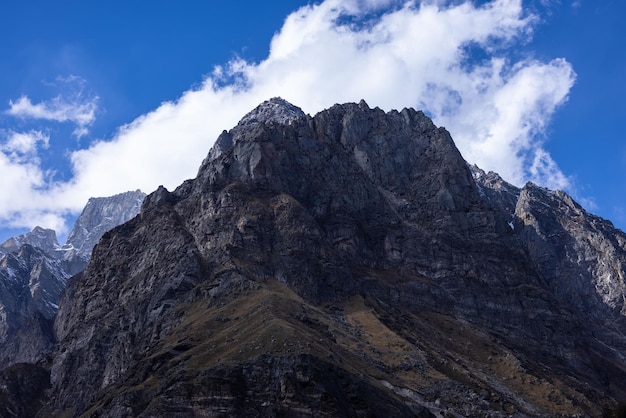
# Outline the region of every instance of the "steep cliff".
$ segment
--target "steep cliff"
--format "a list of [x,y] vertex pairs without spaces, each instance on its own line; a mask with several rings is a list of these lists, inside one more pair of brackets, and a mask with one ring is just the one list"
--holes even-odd
[[106,198],[90,199],[85,209],[78,218],[66,244],[61,247],[58,243],[55,231],[38,227],[25,234],[11,238],[0,245],[0,368],[20,362],[35,362],[45,357],[54,346],[55,341],[52,329],[52,323],[57,311],[60,294],[69,278],[86,267],[93,245],[107,230],[126,221],[138,213],[141,202],[146,195],[137,190]]
[[519,238],[544,283],[559,299],[567,302],[580,314],[589,318],[618,323],[622,327],[626,311],[626,284],[624,276],[626,269],[626,235],[614,227],[611,222],[589,213],[563,191],[553,191],[528,183],[521,189],[507,183],[494,173],[487,173],[473,166],[477,183],[490,204],[508,215],[510,227]]
[[97,243],[104,233],[116,226],[125,222],[137,215],[146,194],[139,190],[122,193],[108,197],[90,198],[87,203],[81,214],[77,219],[72,229],[68,235],[65,246],[75,249],[80,254],[89,257],[93,248]]
[[[51,361],[51,391],[45,413],[67,416],[507,416],[598,416],[625,398],[626,346],[619,295],[623,285],[623,233],[583,211],[563,193],[552,193],[528,184],[522,191],[467,165],[445,129],[436,127],[423,113],[410,109],[388,112],[369,108],[366,103],[337,105],[312,117],[281,99],[271,99],[244,117],[234,129],[222,133],[195,177],[171,192],[161,187],[144,200],[139,216],[105,234],[94,250],[86,271],[70,280],[60,302],[53,329],[59,342]],[[552,234],[563,229],[573,238],[564,244]],[[591,312],[597,302],[608,308]],[[576,251],[587,256],[578,265]]]
[[62,267],[60,262],[40,250],[24,243],[19,249],[0,258],[0,364],[4,366],[19,362],[34,362],[41,358],[42,354],[51,350],[54,342],[52,330],[52,321],[56,313],[59,296],[65,285],[69,275]]
[[108,197],[90,198],[82,212],[76,220],[72,229],[68,235],[65,245],[57,252],[57,256],[62,258],[67,271],[74,275],[85,268],[90,257],[92,250],[104,233],[116,226],[122,224],[138,214],[142,202],[146,195],[139,190],[122,193]]

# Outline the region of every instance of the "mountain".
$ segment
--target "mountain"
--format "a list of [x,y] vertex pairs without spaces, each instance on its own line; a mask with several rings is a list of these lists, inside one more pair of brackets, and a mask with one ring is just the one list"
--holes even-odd
[[122,193],[108,197],[90,198],[67,237],[66,244],[55,255],[62,258],[67,271],[73,275],[81,271],[85,268],[90,257],[92,250],[104,233],[116,226],[122,224],[138,214],[142,202],[146,195],[139,190]]
[[0,261],[0,362],[3,366],[20,362],[36,362],[45,353],[52,349],[54,342],[52,330],[52,322],[57,310],[59,296],[70,276],[62,267],[60,261],[49,256],[42,250],[25,243],[17,250],[3,256]]
[[38,226],[31,231],[25,234],[15,237],[10,238],[0,245],[0,256],[16,251],[23,245],[27,244],[40,249],[49,254],[54,254],[56,250],[60,247],[57,238],[56,233],[54,230],[42,228]]
[[140,208],[146,194],[139,190],[122,193],[108,197],[90,198],[87,203],[81,214],[77,219],[67,238],[66,247],[70,247],[76,250],[80,254],[89,257],[93,248],[97,243],[104,233],[116,226],[122,224],[138,214]]
[[61,247],[58,243],[55,231],[38,227],[23,235],[11,238],[0,245],[0,367],[21,362],[36,362],[49,352],[54,346],[55,340],[52,330],[52,324],[58,308],[59,297],[69,278],[85,268],[91,252],[90,242],[99,239],[105,231],[126,221],[138,213],[142,198],[146,196],[141,191],[122,193],[108,198],[92,198],[78,218],[66,244]]
[[4,373],[35,381],[18,401],[14,390],[0,388],[0,396],[24,409],[24,399],[46,403],[38,416],[167,417],[215,416],[316,417],[401,416],[439,417],[450,416],[495,417],[602,416],[626,400],[626,341],[622,301],[625,234],[581,208],[568,195],[528,184],[520,189],[465,162],[448,132],[414,109],[384,112],[365,103],[336,105],[311,117],[278,97],[261,104],[232,129],[221,134],[194,178],[171,192],[162,187],[145,198],[138,216],[102,235],[85,271],[68,280],[53,324],[57,345],[45,364]]
[[623,322],[626,311],[626,236],[614,227],[612,223],[587,212],[563,191],[553,191],[528,183],[521,189],[506,183],[496,173],[487,173],[474,167],[476,180],[490,200],[505,213],[510,214],[510,225],[520,238],[536,269],[544,279],[548,287],[562,300],[569,301],[574,308],[595,319]]

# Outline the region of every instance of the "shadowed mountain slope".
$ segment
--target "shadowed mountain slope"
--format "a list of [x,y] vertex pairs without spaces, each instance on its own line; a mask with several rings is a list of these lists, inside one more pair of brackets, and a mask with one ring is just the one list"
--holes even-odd
[[[465,163],[446,129],[436,127],[423,113],[408,109],[386,113],[362,103],[337,105],[312,117],[281,99],[271,99],[246,115],[236,127],[222,133],[195,177],[171,192],[161,187],[146,198],[137,217],[103,235],[85,272],[70,279],[53,326],[59,344],[51,360],[51,391],[44,414],[66,416],[469,416],[598,416],[625,398],[626,342],[619,296],[623,288],[624,234],[581,209],[562,192],[554,193],[528,185],[521,190],[492,178]],[[553,231],[572,237],[571,241],[556,239]]]

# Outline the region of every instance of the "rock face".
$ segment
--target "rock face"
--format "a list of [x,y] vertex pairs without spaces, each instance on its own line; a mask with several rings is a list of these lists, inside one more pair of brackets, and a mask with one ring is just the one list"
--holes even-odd
[[534,265],[547,285],[561,300],[570,302],[576,310],[599,320],[622,321],[626,313],[626,283],[624,275],[626,271],[626,235],[614,227],[612,223],[587,212],[563,191],[553,191],[528,183],[521,189],[505,182],[495,173],[485,173],[474,166],[475,179],[491,203],[510,216],[509,225],[522,242]]
[[142,202],[146,195],[139,190],[135,190],[108,197],[90,198],[87,204],[68,235],[66,243],[57,253],[57,257],[62,258],[67,271],[74,274],[84,270],[91,255],[92,250],[104,233],[116,226],[122,224],[138,214]]
[[97,243],[104,233],[116,226],[122,224],[138,214],[140,207],[146,195],[139,190],[135,190],[108,197],[90,198],[87,203],[81,214],[77,219],[67,238],[66,247],[70,247],[76,250],[78,254],[89,257],[93,248]]
[[55,340],[52,330],[52,323],[58,308],[59,297],[69,278],[85,268],[91,252],[90,242],[99,239],[106,230],[126,221],[139,212],[139,206],[144,195],[140,190],[105,198],[90,199],[85,209],[77,221],[65,245],[61,247],[58,243],[55,231],[36,227],[29,233],[9,239],[0,246],[0,367],[20,362],[36,362],[47,354],[54,346]]
[[25,234],[15,237],[9,239],[0,245],[0,256],[16,251],[23,245],[27,244],[33,247],[38,248],[49,254],[53,254],[60,247],[57,240],[56,232],[50,229],[46,229],[39,227],[35,227],[33,230]]
[[171,192],[162,187],[144,199],[139,216],[103,235],[85,271],[68,280],[53,327],[58,343],[50,359],[51,388],[43,416],[313,416],[317,417],[354,416],[599,416],[626,398],[626,341],[622,307],[624,234],[581,209],[567,195],[528,185],[522,190],[466,164],[446,130],[435,126],[423,113],[408,109],[386,113],[365,103],[337,105],[312,117],[281,99],[271,99],[244,117],[234,129],[222,133],[195,177]]
[[35,416],[40,410],[46,399],[45,390],[49,388],[49,371],[40,366],[22,363],[12,366],[0,371],[0,416],[5,417],[24,417]]
[[35,362],[46,352],[50,351],[54,342],[51,324],[56,313],[59,296],[69,276],[59,261],[51,257],[40,249],[24,244],[18,250],[3,256],[0,261],[0,364],[5,365],[21,362]]
[[529,183],[521,190],[515,213],[516,219],[515,226],[537,268],[557,295],[564,300],[568,300],[587,315],[593,316],[599,319],[608,318],[622,320],[626,314],[626,284],[624,275],[626,271],[626,236],[615,229],[611,223],[588,213],[569,196],[562,191],[552,192]]

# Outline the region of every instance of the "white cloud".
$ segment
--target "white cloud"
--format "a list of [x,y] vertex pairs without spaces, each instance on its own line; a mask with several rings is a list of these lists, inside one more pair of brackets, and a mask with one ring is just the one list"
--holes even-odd
[[[88,134],[88,127],[95,121],[97,107],[98,97],[83,97],[81,90],[71,96],[69,99],[62,95],[60,95],[52,99],[37,103],[33,103],[29,97],[24,95],[15,101],[9,101],[10,108],[6,111],[6,114],[17,117],[27,119],[37,119],[60,122],[72,122],[77,126],[73,134],[79,138]],[[63,83],[82,84],[84,80],[71,76],[67,78],[61,78],[56,81]]]
[[[501,61],[492,61],[490,68],[482,68],[486,75],[476,78],[472,73],[458,95],[466,100],[455,113],[445,114],[439,119],[452,132],[456,142],[466,159],[490,170],[496,171],[507,180],[519,185],[528,180],[553,188],[567,189],[571,184],[542,146],[543,135],[552,114],[566,99],[576,77],[569,63],[560,58],[547,63],[533,61],[519,63],[506,70]],[[476,86],[477,79],[481,86]]]
[[38,154],[39,148],[48,148],[49,136],[39,131],[19,132],[9,132],[4,142],[0,143],[0,173],[2,173],[2,186],[0,190],[0,218],[4,226],[15,227],[32,227],[38,225],[56,230],[60,233],[64,233],[67,229],[64,217],[69,212],[65,204],[48,191],[50,184],[51,173],[42,170]]
[[[522,10],[522,0],[494,0],[478,7],[469,1],[431,1],[399,3],[391,0],[326,0],[320,4],[306,6],[289,15],[271,42],[268,57],[257,64],[238,59],[214,70],[198,88],[184,92],[177,101],[164,103],[153,111],[120,128],[111,139],[98,141],[88,148],[71,154],[74,178],[66,183],[55,184],[35,194],[31,208],[60,214],[64,210],[79,210],[90,196],[102,196],[139,188],[149,193],[161,184],[171,189],[195,175],[198,167],[220,132],[231,127],[248,111],[267,98],[281,96],[312,114],[336,103],[365,99],[371,105],[386,109],[409,107],[420,108],[433,115],[435,122],[448,128],[465,157],[485,169],[500,172],[505,178],[518,184],[530,179],[545,185],[567,187],[569,182],[542,146],[543,133],[553,113],[566,99],[575,77],[571,65],[561,58],[546,62],[529,60],[511,61],[509,52],[528,40],[538,19]],[[63,111],[62,101],[33,104],[25,97],[12,105],[12,112],[58,120],[64,117],[85,128],[92,120],[95,104],[74,113]],[[469,51],[473,48],[480,50],[486,58],[478,62]],[[55,196],[65,206],[53,206],[51,196]],[[86,119],[71,118],[66,114],[85,115]]]
[[32,130],[28,132],[10,132],[5,143],[0,144],[0,151],[1,151],[8,155],[12,155],[14,160],[24,158],[22,157],[35,155],[39,146],[47,149],[49,142],[49,136],[40,131]]

